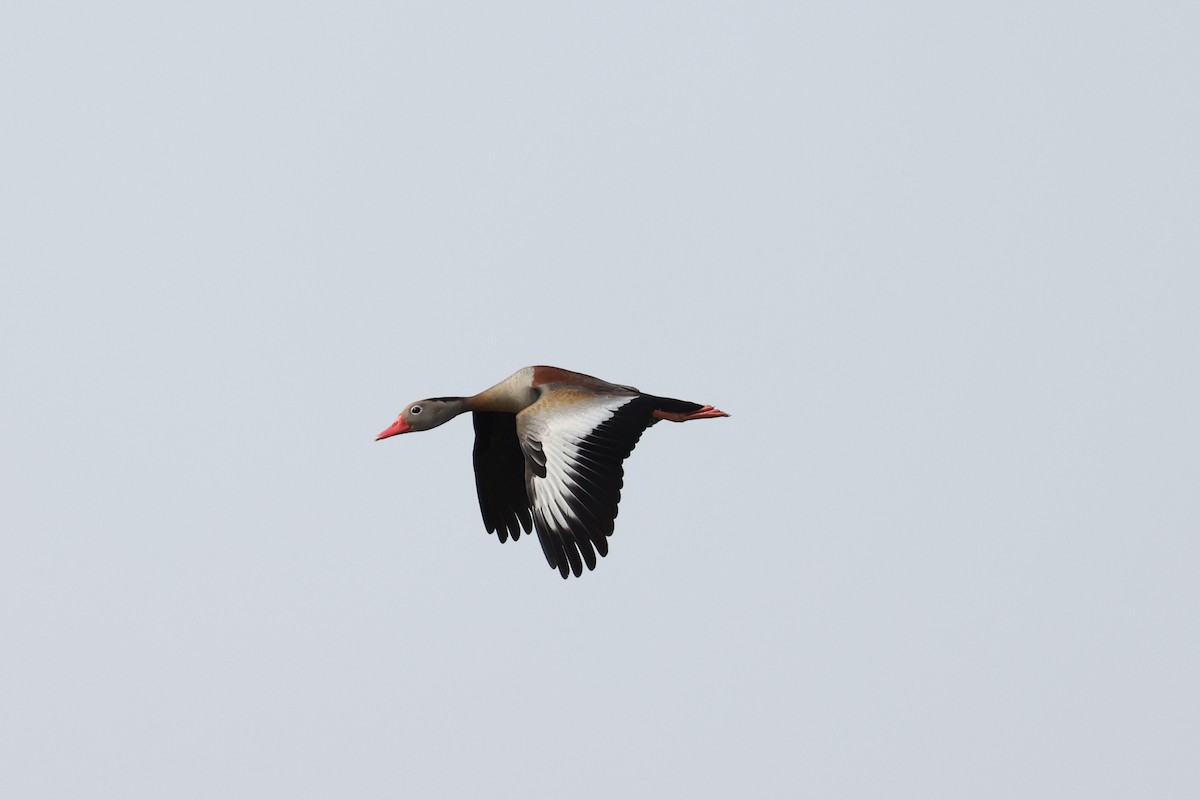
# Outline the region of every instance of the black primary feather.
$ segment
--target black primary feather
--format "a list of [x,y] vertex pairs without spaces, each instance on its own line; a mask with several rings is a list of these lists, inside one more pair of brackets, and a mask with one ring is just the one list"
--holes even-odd
[[[646,428],[656,421],[651,414],[665,402],[665,410],[687,412],[702,408],[696,404],[649,396],[640,396],[618,409],[612,416],[579,442],[574,462],[569,465],[565,477],[572,494],[567,498],[568,524],[565,529],[554,522],[552,517],[534,510],[535,527],[550,567],[558,569],[565,579],[570,574],[581,576],[584,564],[593,570],[597,562],[597,553],[602,557],[608,554],[607,537],[613,533],[623,484],[623,460],[629,456]],[[530,481],[534,474],[545,474],[544,458],[541,454],[541,443],[527,438],[526,449],[530,459]]]
[[477,491],[482,516],[488,533],[495,532],[502,543],[510,536],[515,540],[519,538],[522,531],[531,532],[533,527],[529,498],[524,480],[525,462],[517,437],[515,415],[501,412],[473,412],[473,421],[476,434],[473,457]]

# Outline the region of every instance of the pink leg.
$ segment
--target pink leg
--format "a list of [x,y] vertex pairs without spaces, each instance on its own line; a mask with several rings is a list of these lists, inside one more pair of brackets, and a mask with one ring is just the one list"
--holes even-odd
[[724,417],[728,417],[728,414],[710,405],[706,405],[698,411],[687,413],[679,413],[659,411],[659,410],[654,411],[652,416],[657,419],[675,422],[683,422],[691,420]]

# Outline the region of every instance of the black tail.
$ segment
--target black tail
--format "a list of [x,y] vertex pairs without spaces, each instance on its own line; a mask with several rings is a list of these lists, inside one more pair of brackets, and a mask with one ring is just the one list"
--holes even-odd
[[646,396],[654,401],[653,409],[659,411],[675,414],[690,414],[699,411],[705,407],[701,404],[670,398],[654,396]]

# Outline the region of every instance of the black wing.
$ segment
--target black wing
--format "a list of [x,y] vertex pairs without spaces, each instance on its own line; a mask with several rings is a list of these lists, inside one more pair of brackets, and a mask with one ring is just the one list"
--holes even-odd
[[565,578],[572,574],[581,576],[584,564],[594,570],[598,556],[608,555],[607,537],[613,533],[623,482],[623,461],[629,456],[645,429],[655,422],[652,416],[657,398],[646,396],[627,398],[599,397],[571,415],[547,415],[538,420],[535,408],[522,418],[522,434],[528,465],[527,477],[537,533],[548,563]]
[[495,412],[473,412],[473,420],[476,433],[473,458],[478,498],[484,523],[489,533],[495,532],[503,543],[511,536],[515,540],[519,538],[523,528],[527,533],[533,529],[529,498],[525,483],[525,460],[518,441],[515,414]]

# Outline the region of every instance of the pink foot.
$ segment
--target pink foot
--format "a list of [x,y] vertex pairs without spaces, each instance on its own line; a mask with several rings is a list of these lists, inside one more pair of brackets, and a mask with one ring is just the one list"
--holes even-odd
[[653,412],[653,418],[675,422],[682,422],[691,420],[724,417],[731,416],[726,413],[710,405],[706,405],[698,411],[687,413],[678,413],[659,411],[657,410]]

